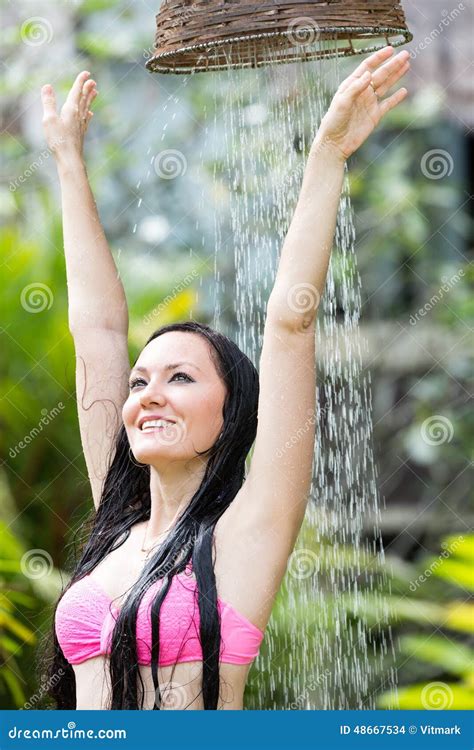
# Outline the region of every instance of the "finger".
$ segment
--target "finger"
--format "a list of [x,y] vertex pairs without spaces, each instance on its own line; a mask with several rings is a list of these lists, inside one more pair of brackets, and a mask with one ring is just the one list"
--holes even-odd
[[[378,89],[379,87],[388,83],[389,79],[393,82],[395,82],[402,68],[406,65],[409,60],[409,54],[407,51],[403,51],[380,67],[372,74],[372,78],[375,88]],[[389,87],[388,85],[386,91]]]
[[92,111],[88,110],[84,117],[83,118],[83,122],[87,130],[89,123],[92,118],[94,114]]
[[392,87],[401,78],[407,73],[410,68],[410,63],[406,62],[403,66],[394,72],[380,85],[374,84],[374,89],[377,95],[380,97],[384,96]]
[[[339,86],[339,91],[345,91],[347,87],[351,85],[352,81],[367,72],[374,72],[374,81],[376,76],[379,75],[379,71],[384,70],[384,77],[387,72],[393,69],[393,66],[397,67],[403,60],[407,60],[411,55],[407,50],[403,50],[397,55],[381,66],[381,64],[386,58],[391,57],[393,51],[393,47],[385,47],[379,50],[362,62],[346,80]],[[383,77],[379,82],[376,86],[383,82]]]
[[375,71],[383,62],[392,56],[394,49],[392,46],[386,46],[366,58],[364,62],[368,70],[371,72]]
[[91,100],[91,96],[95,89],[96,83],[92,79],[85,82],[82,93],[79,106],[81,113],[86,113],[89,107]]
[[68,95],[64,106],[71,107],[79,107],[80,100],[82,93],[83,86],[85,82],[90,74],[88,71],[83,71],[78,74],[70,90]]
[[381,116],[382,117],[389,111],[399,104],[407,95],[408,92],[405,86],[397,91],[392,95],[386,99],[380,102],[380,106]]
[[381,49],[362,61],[360,64],[346,80],[341,84],[340,91],[345,91],[348,86],[351,85],[353,79],[361,77],[367,71],[372,72],[385,60],[389,58],[393,53],[393,47],[389,46]]
[[57,116],[56,103],[56,98],[55,93],[53,87],[49,84],[47,84],[42,87],[41,91],[41,95],[43,107],[43,112],[44,116]]
[[353,79],[346,89],[342,92],[346,97],[352,100],[356,99],[369,85],[371,81],[371,75],[368,70],[359,77]]
[[93,101],[96,97],[98,95],[98,91],[94,88],[89,94],[87,99],[86,104],[87,109],[89,109]]

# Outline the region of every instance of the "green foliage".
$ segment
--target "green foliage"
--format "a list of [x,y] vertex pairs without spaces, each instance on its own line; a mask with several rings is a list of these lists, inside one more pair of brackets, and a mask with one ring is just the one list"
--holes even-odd
[[18,580],[22,578],[21,573],[21,560],[24,550],[19,541],[10,530],[4,520],[0,520],[1,555],[0,560],[0,702],[2,708],[11,707],[19,708],[26,702],[25,682],[21,675],[20,658],[26,654],[32,659],[34,654],[32,648],[37,642],[36,634],[29,623],[26,613],[39,606],[37,598],[28,593],[29,587],[25,586],[25,582],[18,584]]
[[[418,662],[430,676],[429,681],[401,687],[396,694],[386,693],[379,697],[379,708],[420,709],[439,708],[465,710],[474,707],[474,650],[469,642],[460,640],[461,635],[470,636],[474,635],[474,604],[468,599],[460,599],[460,594],[467,594],[466,585],[472,590],[473,580],[472,563],[474,552],[474,535],[458,536],[451,535],[443,538],[442,543],[443,550],[438,557],[428,557],[421,561],[410,584],[415,589],[413,598],[392,598],[391,608],[397,621],[414,621],[419,631],[420,626],[431,630],[431,634],[404,634],[400,640],[400,649],[403,659]],[[450,583],[449,591],[441,597],[431,575]],[[456,632],[460,635],[454,642],[450,633]],[[433,602],[428,599],[430,593],[437,597]]]

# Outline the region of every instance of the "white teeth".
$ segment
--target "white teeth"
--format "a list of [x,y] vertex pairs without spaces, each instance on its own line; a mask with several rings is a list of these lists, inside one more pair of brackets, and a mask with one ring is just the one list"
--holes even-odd
[[146,431],[148,429],[153,429],[159,427],[165,427],[169,422],[166,420],[161,419],[159,420],[148,420],[142,424],[142,431]]

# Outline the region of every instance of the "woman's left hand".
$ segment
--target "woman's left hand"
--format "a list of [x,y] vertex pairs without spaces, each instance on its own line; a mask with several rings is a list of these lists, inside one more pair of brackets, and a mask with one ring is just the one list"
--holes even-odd
[[377,126],[383,116],[401,102],[407,94],[407,88],[401,88],[385,99],[380,98],[409,70],[409,53],[405,50],[392,57],[394,47],[388,46],[376,52],[364,60],[349,77],[341,83],[322,121],[315,140],[314,147],[319,148],[323,145],[330,145],[344,161],[355,152]]

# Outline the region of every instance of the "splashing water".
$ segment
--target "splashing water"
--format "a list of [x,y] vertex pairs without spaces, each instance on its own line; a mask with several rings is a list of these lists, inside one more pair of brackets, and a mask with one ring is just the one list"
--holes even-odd
[[[311,498],[298,544],[288,563],[287,572],[268,627],[265,642],[251,674],[247,708],[352,709],[375,709],[377,692],[395,687],[393,670],[388,666],[391,634],[387,625],[389,612],[380,589],[388,587],[379,528],[380,515],[372,443],[372,414],[370,373],[363,370],[362,350],[366,343],[360,337],[361,283],[355,255],[355,234],[346,168],[332,257],[317,324],[317,428]],[[238,344],[256,364],[262,349],[265,306],[274,281],[280,251],[297,202],[308,150],[340,79],[337,59],[214,74],[215,111],[224,119],[225,144],[219,159],[224,159],[230,194],[231,237],[235,262],[235,303]],[[219,329],[223,310],[217,302],[223,298],[216,276],[216,311],[213,323]],[[216,235],[216,268],[227,249],[221,234]]]

